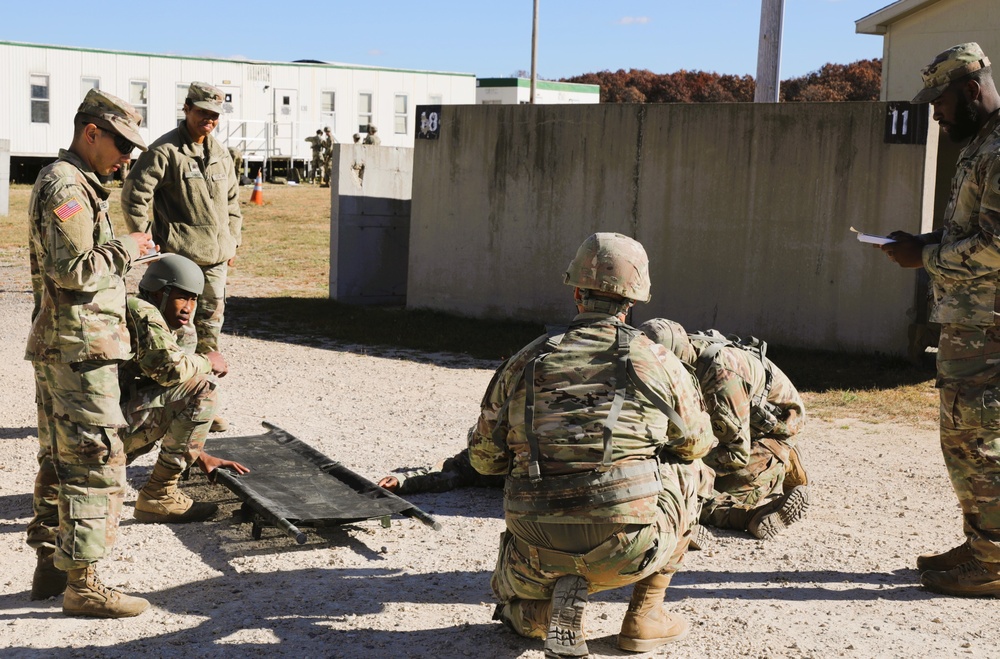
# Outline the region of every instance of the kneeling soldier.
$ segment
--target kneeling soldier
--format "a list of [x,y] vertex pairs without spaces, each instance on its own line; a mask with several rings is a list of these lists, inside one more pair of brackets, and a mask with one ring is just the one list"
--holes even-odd
[[177,488],[180,475],[196,461],[206,473],[220,466],[233,468],[240,473],[247,471],[242,465],[208,456],[202,450],[217,408],[217,377],[225,376],[229,368],[220,352],[194,353],[197,342],[191,325],[198,297],[204,288],[204,274],[194,262],[180,255],[169,254],[149,265],[139,285],[139,297],[128,297],[126,319],[132,343],[133,358],[121,367],[122,410],[128,424],[122,436],[129,462],[153,449],[157,441],[162,440],[159,455],[149,480],[139,493],[135,505],[135,520],[148,523],[201,522],[215,515],[216,504],[195,502]]

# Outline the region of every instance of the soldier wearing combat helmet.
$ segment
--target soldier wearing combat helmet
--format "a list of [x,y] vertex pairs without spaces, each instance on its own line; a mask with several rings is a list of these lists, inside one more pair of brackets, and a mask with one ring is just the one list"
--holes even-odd
[[912,101],[930,104],[941,128],[954,142],[970,142],[962,149],[941,229],[920,236],[898,231],[889,235],[896,241],[880,247],[890,259],[905,268],[924,268],[929,276],[934,300],[929,320],[942,324],[937,359],[937,384],[940,390],[940,436],[945,465],[962,509],[965,541],[949,551],[917,557],[923,586],[934,591],[957,596],[1000,596],[1000,416],[997,412],[1000,395],[1000,197],[1000,103],[989,60],[977,43],[964,43],[943,51],[922,71],[923,88]]
[[663,609],[664,592],[688,545],[697,513],[697,491],[709,473],[700,460],[714,442],[700,395],[683,365],[669,352],[623,322],[631,305],[650,299],[648,261],[642,244],[616,233],[596,233],[583,242],[563,278],[573,288],[578,314],[568,326],[549,332],[519,351],[498,369],[484,397],[481,414],[469,438],[470,462],[479,473],[506,475],[504,498],[506,527],[491,585],[500,603],[494,616],[522,636],[544,640],[547,656],[579,656],[588,653],[581,622],[589,593],[636,584],[618,640],[620,649],[645,652],[685,634],[687,621]]

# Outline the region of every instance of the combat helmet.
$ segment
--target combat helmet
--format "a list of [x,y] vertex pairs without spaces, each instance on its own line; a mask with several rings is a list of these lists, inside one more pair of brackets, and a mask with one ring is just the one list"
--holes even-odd
[[139,288],[152,292],[167,288],[177,288],[199,296],[203,293],[204,285],[204,275],[200,267],[188,258],[177,254],[169,253],[149,265],[139,284]]
[[654,318],[643,323],[639,328],[648,338],[673,352],[682,362],[693,366],[697,359],[697,353],[684,327],[675,321],[663,318]]
[[642,245],[633,239],[618,233],[600,232],[592,235],[585,240],[564,274],[564,283],[582,289],[615,294],[635,301],[648,302],[650,298],[650,283],[647,255]]

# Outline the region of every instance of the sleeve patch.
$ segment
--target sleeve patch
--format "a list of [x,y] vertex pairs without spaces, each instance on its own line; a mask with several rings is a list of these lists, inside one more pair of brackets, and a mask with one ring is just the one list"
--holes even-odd
[[54,209],[54,213],[60,220],[64,222],[84,210],[83,206],[75,199],[70,199]]

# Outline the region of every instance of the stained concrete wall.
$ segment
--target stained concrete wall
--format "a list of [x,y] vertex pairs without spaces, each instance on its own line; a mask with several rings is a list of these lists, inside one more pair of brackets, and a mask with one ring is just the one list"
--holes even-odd
[[345,144],[335,145],[332,158],[331,197],[331,264],[329,286],[331,299],[354,304],[404,304],[406,300],[406,287],[413,162],[413,150],[408,148]]
[[936,131],[931,131],[929,147],[883,143],[884,103],[839,103],[835,104],[715,104],[563,106],[473,106],[445,108],[440,139],[416,144],[407,305],[483,317],[564,321],[575,313],[569,291],[561,276],[580,242],[593,231],[619,231],[643,241],[651,260],[653,301],[636,307],[634,322],[662,314],[692,327],[754,334],[784,345],[905,354],[908,328],[915,314],[915,271],[902,271],[849,232],[850,225],[875,233],[901,229],[917,232],[929,226],[932,206]]
[[7,216],[9,213],[9,197],[10,175],[10,155],[9,140],[5,139],[0,139],[0,216]]

